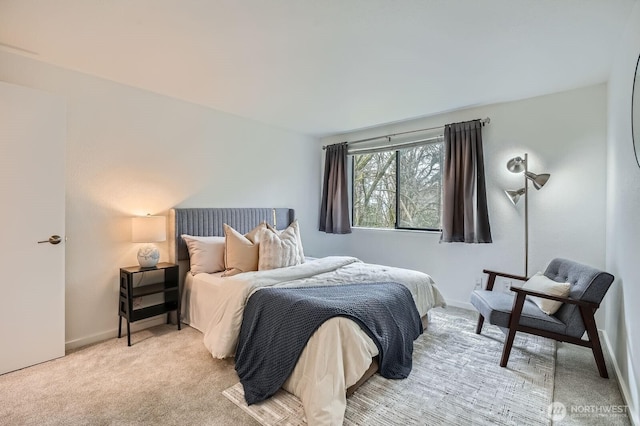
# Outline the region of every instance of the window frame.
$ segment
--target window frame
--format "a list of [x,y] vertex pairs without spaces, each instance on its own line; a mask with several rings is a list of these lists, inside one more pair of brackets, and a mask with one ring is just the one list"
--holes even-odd
[[[351,195],[350,199],[351,205],[351,227],[354,228],[384,230],[397,230],[410,231],[433,232],[442,232],[442,227],[438,228],[428,228],[406,227],[399,226],[398,220],[399,210],[399,204],[398,200],[401,186],[400,183],[400,149],[388,150],[390,151],[394,151],[395,155],[396,168],[395,185],[396,183],[395,208],[395,216],[394,227],[392,228],[362,227],[355,224],[355,205],[354,200],[355,186],[355,156],[364,154],[351,154],[351,182],[350,189]],[[441,192],[442,190],[443,164],[442,159],[440,163],[441,173]],[[440,208],[441,212],[440,221],[440,225],[442,225],[442,203],[443,199],[441,196],[440,203]],[[429,144],[441,144],[444,152],[444,145],[442,141],[436,141]]]

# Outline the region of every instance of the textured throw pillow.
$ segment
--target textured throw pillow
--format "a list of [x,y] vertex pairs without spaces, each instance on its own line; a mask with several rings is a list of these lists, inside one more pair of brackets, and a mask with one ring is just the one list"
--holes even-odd
[[239,273],[258,270],[259,244],[259,236],[261,231],[267,229],[265,224],[261,223],[244,236],[227,224],[223,224],[225,236],[225,273],[221,276],[226,277],[235,275]]
[[203,237],[187,235],[186,234],[181,236],[186,244],[188,249],[190,261],[190,271],[192,275],[200,273],[213,273],[225,270],[224,257],[225,237]]
[[[285,230],[292,228],[295,233],[297,241],[298,255],[300,260],[299,263],[304,263],[305,259],[301,237],[300,228],[298,222],[296,218]],[[268,229],[278,234],[285,231],[278,231],[274,227],[267,223]]]
[[[560,283],[552,280],[545,276],[542,272],[538,272],[527,281],[525,283],[522,288],[555,296],[565,297],[569,294],[571,283]],[[549,315],[553,315],[562,306],[562,302],[542,298],[533,296],[527,296],[527,298],[533,302],[544,312]]]
[[270,229],[266,229],[260,232],[259,259],[258,270],[267,270],[296,265],[301,263],[298,249],[297,238],[294,228],[290,227],[280,232],[275,232]]

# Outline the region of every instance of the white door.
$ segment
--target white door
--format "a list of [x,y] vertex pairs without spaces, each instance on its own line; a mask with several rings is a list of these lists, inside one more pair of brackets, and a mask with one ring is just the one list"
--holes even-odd
[[[0,82],[0,201],[0,346],[0,374],[63,356],[65,352],[65,243],[65,183],[64,170],[66,123],[66,108],[63,99],[45,92]],[[60,236],[62,241],[55,245],[46,242],[52,234]]]

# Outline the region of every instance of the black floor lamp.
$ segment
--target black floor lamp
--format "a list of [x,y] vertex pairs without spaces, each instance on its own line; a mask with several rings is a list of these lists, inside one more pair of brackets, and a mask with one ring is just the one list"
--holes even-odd
[[524,196],[525,204],[524,236],[525,242],[525,257],[524,261],[525,269],[524,277],[528,277],[528,192],[528,184],[530,179],[537,191],[544,186],[550,177],[550,174],[534,174],[528,170],[528,154],[524,153],[524,159],[518,156],[511,159],[507,162],[507,169],[513,173],[519,173],[524,172],[524,187],[517,190],[505,190],[505,192],[514,205],[516,205],[521,197]]

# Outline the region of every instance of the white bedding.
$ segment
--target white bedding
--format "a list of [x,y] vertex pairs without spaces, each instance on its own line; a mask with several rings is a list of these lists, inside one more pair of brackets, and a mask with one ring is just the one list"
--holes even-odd
[[[351,283],[380,282],[391,281],[403,283],[411,292],[421,317],[431,308],[445,305],[444,300],[428,275],[417,271],[378,265],[366,264],[353,257],[326,257],[290,267],[265,271],[250,272],[224,278],[217,274],[188,274],[183,295],[183,321],[204,333],[204,344],[214,357],[223,358],[234,355],[241,326],[244,307],[249,296],[255,291],[265,287],[329,286]],[[369,367],[372,359],[378,352],[374,342],[360,328],[356,323],[346,318],[338,317],[325,322],[310,338],[293,372],[282,388],[301,398],[309,425],[342,424],[346,402],[346,388],[356,383]]]

